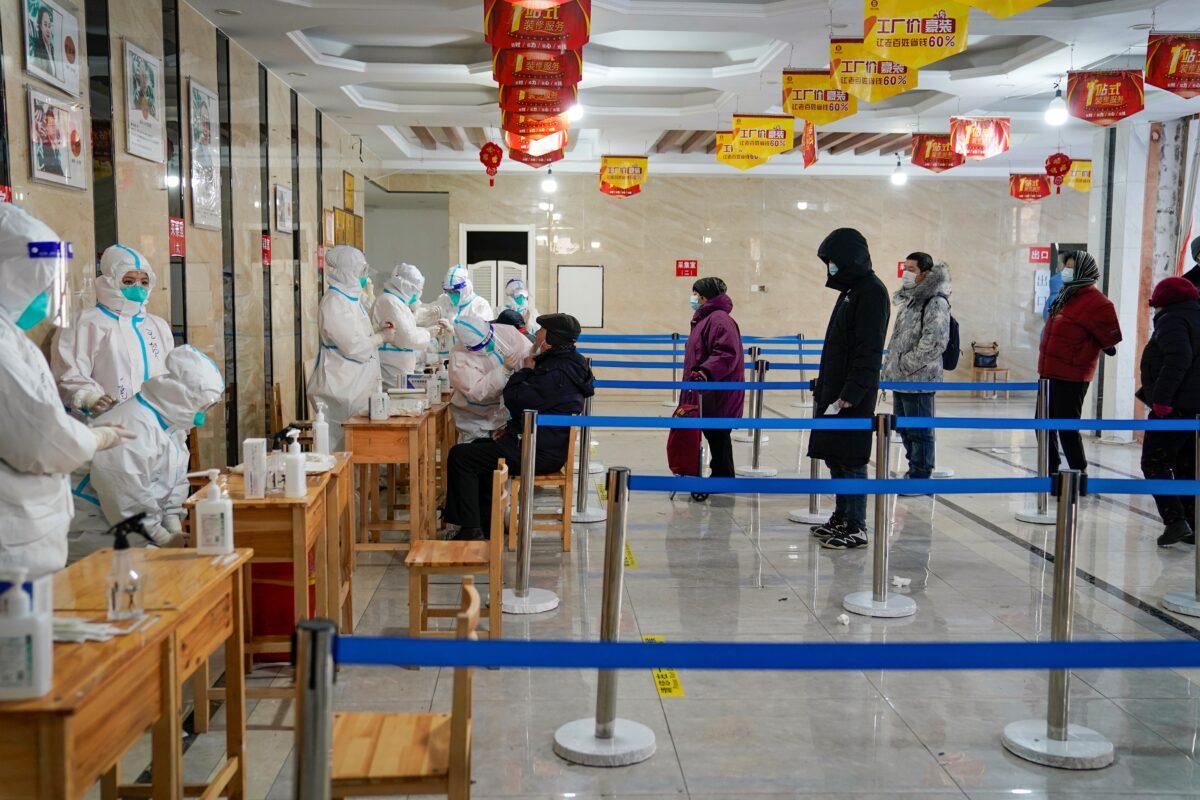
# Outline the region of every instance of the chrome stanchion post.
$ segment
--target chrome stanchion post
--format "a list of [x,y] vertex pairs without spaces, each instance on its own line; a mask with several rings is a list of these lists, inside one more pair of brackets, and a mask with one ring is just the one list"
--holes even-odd
[[[1049,497],[1047,493],[1041,492],[1036,495],[1036,509],[1018,512],[1015,516],[1017,520],[1033,524],[1046,525],[1056,524],[1056,517],[1049,512]],[[1037,430],[1036,435],[1037,445],[1038,477],[1049,478],[1049,451],[1051,430]],[[1039,378],[1036,405],[1036,418],[1042,420],[1049,419],[1050,380],[1045,378]]]
[[324,619],[302,621],[297,627],[295,642],[295,685],[296,689],[294,782],[296,800],[327,800],[331,797],[333,713],[332,708],[335,669],[333,661],[333,643],[338,631],[334,623]]
[[[800,509],[789,512],[788,517],[790,521],[802,524],[816,525],[827,521],[830,515],[821,511],[820,506],[820,493],[815,491],[809,494],[807,509]],[[820,463],[817,459],[809,458],[809,476],[811,480],[820,480]],[[817,406],[815,390],[815,381],[810,381],[810,395],[813,399],[812,406],[812,419],[819,419],[819,410]],[[811,439],[812,430],[808,434]]]
[[[1175,592],[1164,595],[1161,602],[1162,606],[1171,611],[1181,614],[1194,617],[1200,617],[1200,546],[1195,547],[1194,588],[1192,592]],[[1200,429],[1194,433],[1194,452],[1196,458],[1194,480],[1200,480]],[[1192,522],[1193,533],[1200,529],[1200,498],[1193,498],[1195,504]],[[1196,421],[1200,423],[1200,416],[1196,416]]]
[[[674,332],[671,334],[672,340],[672,383],[678,383],[679,379],[678,363],[679,359],[679,354],[678,350],[681,337],[679,333]],[[670,400],[662,402],[662,406],[667,407],[674,408],[678,406],[679,398],[679,391],[677,386],[673,386]]]
[[[917,612],[917,604],[908,596],[888,593],[890,536],[892,528],[892,504],[888,495],[880,493],[874,497],[874,559],[871,591],[851,593],[843,599],[843,608],[855,614],[874,617],[893,618],[911,616]],[[894,426],[894,419],[891,415],[877,414],[874,422],[875,446],[875,476],[878,481],[888,479],[892,430]]]
[[[737,467],[735,471],[737,475],[752,477],[775,477],[778,473],[777,469],[760,466],[762,442],[765,438],[762,428],[756,427],[751,431],[752,451],[752,458],[750,467]],[[765,391],[761,387],[754,390],[752,394],[752,418],[757,421],[761,421],[763,414],[764,399]],[[765,382],[766,374],[769,369],[769,362],[763,359],[755,361],[755,382],[761,384]]]
[[[570,762],[584,765],[613,767],[630,765],[646,760],[656,751],[654,731],[639,723],[617,717],[617,691],[618,673],[614,670],[600,670],[598,676],[595,718],[583,718],[563,725],[555,732],[553,748],[556,754]],[[608,508],[604,561],[600,639],[605,642],[619,642],[627,522],[629,469],[621,467],[609,469],[607,474]]]
[[[800,382],[807,382],[806,372],[803,368],[804,360],[804,352],[805,334],[801,332],[796,334],[798,353],[798,364],[802,367],[799,373]],[[808,408],[812,403],[809,392],[803,388],[800,393],[800,399],[791,405],[796,408]]]
[[[591,440],[590,431],[581,437],[578,444],[579,449],[578,458],[579,473],[586,475],[595,475],[605,472],[604,465],[598,461],[591,461],[592,452],[591,448],[598,448],[598,443]],[[583,413],[585,417],[590,415],[590,397]],[[591,368],[591,358],[584,357],[589,369]],[[585,464],[584,455],[585,451],[588,458]]]
[[[1067,668],[1050,670],[1048,713],[1046,719],[1033,719],[1012,723],[1005,727],[1002,738],[1003,746],[1014,755],[1041,765],[1079,770],[1104,768],[1113,763],[1115,756],[1114,745],[1095,731],[1069,722],[1069,694],[1070,672]],[[1078,521],[1078,504],[1081,488],[1081,473],[1074,470],[1065,470],[1059,473],[1058,488],[1051,637],[1054,642],[1070,642],[1072,637],[1075,561]]]
[[523,421],[519,502],[519,523],[517,548],[515,589],[505,589],[502,595],[502,609],[504,613],[517,614],[533,614],[548,611],[558,606],[560,600],[555,593],[549,590],[530,587],[537,435],[537,411],[525,410]]
[[[757,370],[757,364],[761,357],[762,347],[754,345],[749,348],[749,362],[752,366],[747,370],[746,380],[753,381]],[[743,431],[731,433],[731,440],[740,443],[753,443],[755,436],[755,432],[752,428]],[[750,415],[753,419],[759,396],[757,390],[750,392]],[[759,443],[765,443],[769,441],[769,437],[760,433]]]
[[[590,428],[583,424],[579,431],[579,464],[577,472],[576,493],[576,505],[572,520],[582,523],[592,523],[605,520],[607,515],[603,507],[590,505],[590,495],[588,485],[588,479],[590,472]],[[590,417],[592,406],[592,397],[584,398],[583,417]]]

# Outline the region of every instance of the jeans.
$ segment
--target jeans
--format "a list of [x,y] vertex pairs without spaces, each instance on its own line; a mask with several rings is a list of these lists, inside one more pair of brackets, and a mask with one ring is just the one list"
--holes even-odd
[[[899,433],[902,439],[908,459],[908,478],[925,479],[930,478],[935,465],[935,434],[933,429],[899,429]],[[895,413],[899,417],[934,417],[934,392],[894,392],[893,396]]]
[[735,478],[735,469],[730,429],[704,429],[702,432],[709,445],[710,451],[710,477]]
[[[1141,468],[1146,479],[1191,480],[1195,479],[1195,445],[1193,435],[1187,432],[1165,431],[1148,431],[1144,438],[1141,457]],[[1196,497],[1188,495],[1155,495],[1154,499],[1162,521],[1166,526],[1183,519],[1191,525],[1195,519],[1194,513]],[[1159,418],[1151,413],[1150,418]]]
[[[1090,383],[1067,381],[1051,378],[1050,383],[1049,410],[1050,417],[1054,419],[1081,419],[1085,397]],[[1050,475],[1056,474],[1060,468],[1061,461],[1057,445],[1061,443],[1062,449],[1070,468],[1086,473],[1088,464],[1083,444],[1081,431],[1048,431],[1048,448]]]
[[[835,498],[835,510],[832,517],[833,521],[843,523],[849,532],[866,532],[866,503],[867,499],[865,495],[848,495],[838,494]],[[826,464],[833,479],[865,479],[867,475],[867,466],[846,467],[834,462],[826,460]]]

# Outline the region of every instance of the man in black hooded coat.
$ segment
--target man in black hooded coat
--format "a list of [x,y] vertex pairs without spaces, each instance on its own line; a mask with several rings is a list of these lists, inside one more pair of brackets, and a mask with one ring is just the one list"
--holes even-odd
[[[826,286],[839,292],[825,335],[819,373],[814,390],[814,404],[824,417],[871,418],[875,412],[884,346],[891,313],[889,292],[873,271],[867,242],[858,230],[843,228],[834,231],[819,245],[818,256],[827,268]],[[808,457],[824,460],[833,478],[864,478],[871,453],[871,431],[813,431],[809,441]],[[838,494],[832,518],[812,531],[828,549],[852,549],[866,546],[866,496]]]

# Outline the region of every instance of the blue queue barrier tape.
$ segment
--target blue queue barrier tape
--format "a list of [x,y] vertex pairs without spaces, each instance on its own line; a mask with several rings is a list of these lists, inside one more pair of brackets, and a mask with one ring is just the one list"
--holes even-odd
[[1151,420],[1122,420],[1032,419],[1002,419],[935,417],[898,417],[895,424],[897,429],[965,429],[1085,431],[1099,430],[1116,431],[1181,431],[1194,432],[1200,429],[1200,421],[1183,419]]
[[811,388],[810,382],[709,382],[697,381],[693,382],[610,380],[599,379],[594,381],[594,387],[598,389],[644,389],[669,390],[673,389],[711,391],[725,391],[762,389],[770,391],[807,390]]
[[[670,349],[605,348],[599,347],[582,346],[577,347],[577,351],[583,354],[623,355],[632,356],[674,356],[679,354],[676,350]],[[820,357],[823,351],[807,349],[765,349],[760,352],[765,355],[815,356]]]
[[989,391],[993,390],[1011,392],[1037,391],[1039,385],[1035,382],[1021,383],[959,382],[918,382],[896,381],[880,381],[879,389],[906,392],[978,391]]
[[792,643],[672,642],[668,643],[492,640],[479,641],[342,636],[334,638],[334,662],[344,665],[565,669],[649,669],[662,668],[706,670],[909,671],[1077,669],[1171,669],[1200,667],[1200,641],[1168,640],[1041,642]]
[[773,348],[763,348],[759,351],[762,355],[813,356],[820,357],[823,353],[822,349]]
[[1012,494],[1049,492],[1052,488],[1051,478],[908,479],[792,479],[770,478],[706,478],[632,474],[629,479],[629,491],[740,494],[780,494],[797,495],[818,494],[859,495],[886,495],[903,493],[948,495],[955,494]]
[[[660,369],[683,369],[683,362],[650,362],[593,360],[590,365],[594,368]],[[819,371],[819,364],[794,364],[772,364],[770,368],[773,371],[779,370],[796,371]],[[745,369],[750,370],[756,366],[752,363],[748,362],[744,364]]]
[[[604,343],[621,343],[650,344],[671,343],[676,339],[669,334],[585,334],[580,335],[579,341],[583,342]],[[799,340],[794,337],[765,337],[743,336],[743,341],[757,344],[772,343],[794,345],[823,345],[825,340],[809,339]],[[681,334],[677,340],[682,342],[686,341],[686,334]]]
[[872,429],[873,421],[867,418],[842,418],[834,417],[813,419],[809,418],[799,419],[777,418],[765,419],[737,418],[657,417],[538,415],[538,427],[567,427],[614,428],[712,430],[760,429],[765,430],[831,430],[864,431]]
[[1131,479],[1102,479],[1089,477],[1084,485],[1087,495],[1100,494],[1133,495],[1200,496],[1200,481],[1193,480]]

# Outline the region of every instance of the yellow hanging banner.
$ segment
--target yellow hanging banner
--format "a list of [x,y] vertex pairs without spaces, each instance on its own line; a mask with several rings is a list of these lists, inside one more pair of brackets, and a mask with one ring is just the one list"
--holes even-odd
[[1069,188],[1085,193],[1090,192],[1092,181],[1092,170],[1093,164],[1091,160],[1073,160],[1069,170],[1064,179],[1064,184]]
[[600,191],[611,196],[627,197],[639,194],[648,174],[648,157],[640,156],[607,156],[602,156],[600,171]]
[[961,3],[947,0],[864,0],[864,48],[874,55],[915,69],[964,51],[967,44],[969,8]]
[[1049,0],[962,0],[969,5],[983,10],[997,18],[1006,18],[1013,15],[1036,7],[1045,4]]
[[881,58],[867,51],[862,38],[839,38],[830,40],[830,71],[839,87],[867,102],[876,102],[917,87],[918,79],[917,70],[911,69],[900,63]]
[[732,118],[732,144],[738,152],[748,153],[768,159],[773,156],[788,152],[794,147],[795,118],[790,115],[752,115],[734,114]]
[[855,114],[857,110],[857,98],[837,86],[828,69],[812,70],[789,70],[784,71],[782,77],[782,104],[783,112],[816,125],[825,125]]
[[733,134],[731,130],[724,132],[716,132],[716,158],[718,162],[723,163],[745,171],[767,162],[767,158],[736,150],[733,144]]

